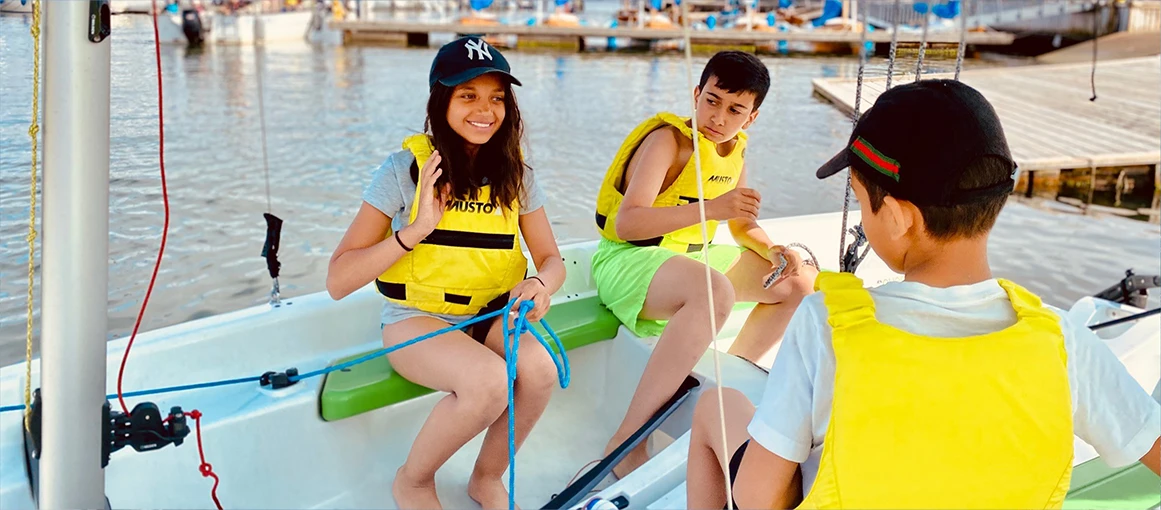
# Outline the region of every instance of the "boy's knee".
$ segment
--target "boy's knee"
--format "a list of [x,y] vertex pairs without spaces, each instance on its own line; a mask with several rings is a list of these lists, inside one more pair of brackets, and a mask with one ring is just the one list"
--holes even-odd
[[789,291],[788,301],[799,302],[804,298],[814,292],[814,286],[817,276],[817,272],[812,269],[788,279],[785,283],[788,285]]
[[736,302],[736,296],[734,287],[728,278],[720,272],[714,271],[711,276],[711,284],[713,291],[713,310],[718,323],[719,329],[725,320],[727,320]]
[[729,409],[739,401],[749,402],[746,396],[737,389],[725,387],[721,388],[721,399],[719,400],[717,387],[713,386],[708,386],[701,394],[694,410],[694,422],[702,422],[712,419],[715,424],[719,418],[719,401],[722,409]]

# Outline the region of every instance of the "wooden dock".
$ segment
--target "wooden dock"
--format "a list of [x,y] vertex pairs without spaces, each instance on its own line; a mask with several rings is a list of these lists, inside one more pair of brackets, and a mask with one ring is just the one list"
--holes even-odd
[[[489,36],[522,36],[540,39],[581,40],[580,47],[584,47],[583,38],[627,38],[640,41],[651,41],[683,39],[684,30],[625,27],[516,25],[490,25],[447,23],[436,24],[395,21],[360,20],[356,21],[331,21],[329,27],[343,32],[345,41],[369,40],[404,39],[410,44],[425,45],[430,33],[485,34]],[[784,32],[769,30],[698,30],[691,33],[691,40],[694,44],[749,45],[773,43],[779,41],[797,41],[827,43],[858,43],[862,35],[858,32],[820,30],[796,32]],[[1013,34],[1001,32],[968,32],[966,43],[984,45],[1008,45],[1015,39]],[[929,32],[928,43],[958,44],[960,35],[958,31]],[[876,30],[867,34],[867,40],[880,43],[891,42],[890,30]],[[917,43],[921,34],[900,32],[898,41]]]
[[[1058,200],[1067,200],[1065,194],[1082,197],[1081,204],[1093,204],[1094,193],[1117,197],[1109,205],[1121,206],[1121,194],[1135,194],[1147,201],[1151,191],[1152,207],[1131,210],[1156,222],[1161,216],[1158,208],[1161,197],[1161,102],[1157,93],[1161,88],[1161,61],[1155,57],[1098,61],[1096,76],[1097,100],[1091,101],[1090,75],[1092,63],[1048,65],[964,71],[960,79],[980,91],[994,106],[1000,118],[1012,153],[1021,170],[1017,191],[1028,197],[1038,196]],[[813,79],[814,91],[848,114],[852,112],[856,85],[854,78]],[[862,112],[870,107],[885,87],[885,77],[864,79]],[[914,82],[914,74],[896,76],[894,84]],[[949,74],[924,75],[924,79],[951,78]]]
[[[1158,93],[1161,88],[1161,60],[1153,57],[1112,61],[1098,62],[1096,74],[1097,100],[1091,102],[1090,78],[1091,64],[1042,65],[965,71],[961,75],[962,81],[980,91],[994,106],[1001,120],[1013,155],[1022,170],[1052,170],[1161,165],[1161,108]],[[854,78],[813,79],[814,91],[848,113],[852,112],[856,83]],[[862,111],[868,109],[884,89],[885,77],[864,79]],[[895,84],[914,81],[912,74],[895,77]],[[951,75],[930,74],[923,78],[951,78]]]

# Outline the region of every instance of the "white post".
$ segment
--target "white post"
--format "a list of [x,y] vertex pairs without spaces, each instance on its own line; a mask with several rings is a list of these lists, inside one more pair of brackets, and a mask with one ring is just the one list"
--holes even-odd
[[38,504],[39,508],[104,508],[104,472],[101,466],[101,408],[105,401],[106,371],[110,108],[110,39],[97,43],[89,41],[89,1],[44,1],[44,178],[42,268],[42,448]]

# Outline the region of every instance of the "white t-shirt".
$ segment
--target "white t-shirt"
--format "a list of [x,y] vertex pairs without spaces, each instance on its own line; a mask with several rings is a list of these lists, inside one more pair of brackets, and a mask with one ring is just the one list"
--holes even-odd
[[[822,293],[811,294],[802,302],[789,324],[752,422],[747,426],[751,436],[759,445],[787,460],[801,464],[804,494],[808,492],[816,477],[830,414],[834,388],[835,356]],[[1075,435],[1091,445],[1114,468],[1140,460],[1161,434],[1161,405],[1142,389],[1106,345],[1084,325],[1073,325],[1061,310],[1051,308],[1062,320],[1072,401]],[[1016,323],[1016,317],[1006,293],[994,279],[976,284],[949,288],[934,288],[915,282],[890,282],[870,290],[879,322],[917,334],[934,337],[962,337],[999,331]]]

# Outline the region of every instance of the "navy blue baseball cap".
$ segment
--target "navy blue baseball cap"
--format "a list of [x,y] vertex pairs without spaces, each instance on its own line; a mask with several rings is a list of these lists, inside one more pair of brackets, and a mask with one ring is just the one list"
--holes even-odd
[[514,85],[523,85],[511,73],[511,69],[507,60],[499,51],[485,42],[482,37],[466,36],[455,40],[441,47],[433,61],[429,77],[429,89],[433,88],[437,82],[449,87],[453,87],[487,73],[499,73],[505,75]]
[[[845,148],[816,171],[818,179],[827,178],[849,167],[859,172],[860,176],[878,184],[892,196],[920,205],[947,206],[968,203],[1012,192],[1016,165],[1011,154],[999,119],[991,104],[976,90],[958,81],[938,79],[897,86],[881,94],[872,107],[861,116]],[[1012,169],[1013,178],[978,189],[957,189],[963,173],[982,158],[995,158]]]

